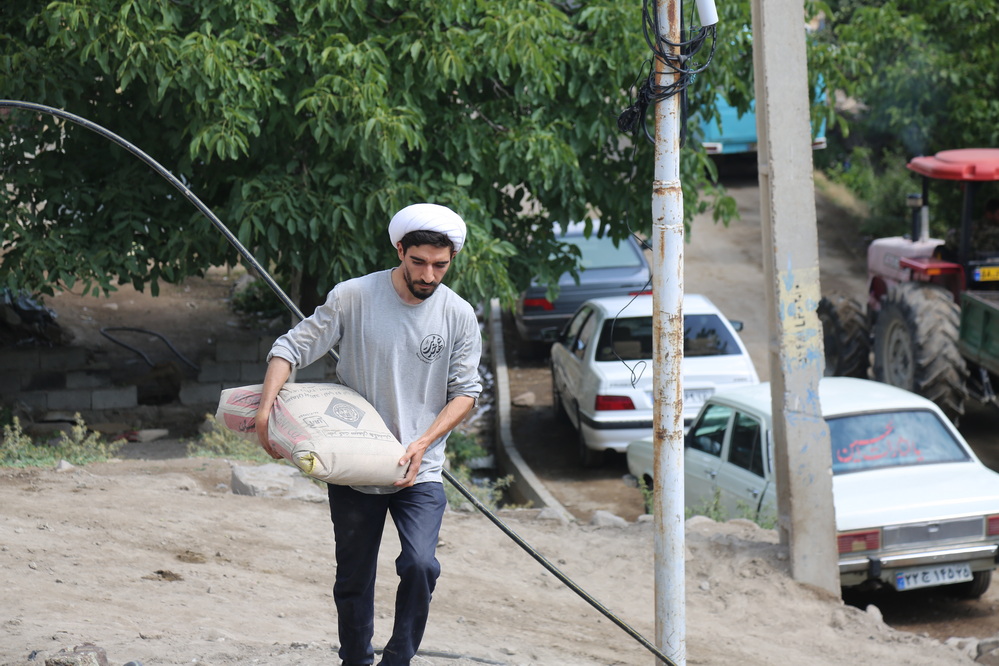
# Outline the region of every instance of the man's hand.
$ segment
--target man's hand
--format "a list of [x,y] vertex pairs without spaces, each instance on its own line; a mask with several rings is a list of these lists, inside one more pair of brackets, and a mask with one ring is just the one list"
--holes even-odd
[[468,396],[457,396],[446,404],[429,428],[421,437],[409,444],[404,455],[399,462],[400,466],[409,465],[405,477],[393,484],[399,487],[406,487],[414,485],[425,452],[434,441],[448,433],[470,412],[475,403],[475,398]]
[[405,477],[395,482],[393,485],[399,487],[408,487],[415,484],[415,480],[421,465],[423,456],[427,447],[422,445],[418,441],[410,444],[404,455],[399,461],[400,467],[408,465]]
[[263,413],[259,409],[255,417],[255,430],[257,434],[258,440],[264,450],[274,459],[280,459],[281,455],[273,448],[269,440],[268,431],[269,417],[269,413]]
[[269,362],[262,387],[260,400],[255,418],[255,428],[259,442],[264,450],[274,459],[279,459],[282,457],[271,444],[269,440],[269,416],[276,398],[281,388],[289,378],[292,370],[290,362],[280,357],[275,357]]

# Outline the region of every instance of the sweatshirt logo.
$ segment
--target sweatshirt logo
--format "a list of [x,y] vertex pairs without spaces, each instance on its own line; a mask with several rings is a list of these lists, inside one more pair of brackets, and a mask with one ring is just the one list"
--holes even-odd
[[443,337],[437,334],[430,334],[422,341],[420,349],[420,356],[425,362],[432,363],[441,355],[445,347],[445,341]]

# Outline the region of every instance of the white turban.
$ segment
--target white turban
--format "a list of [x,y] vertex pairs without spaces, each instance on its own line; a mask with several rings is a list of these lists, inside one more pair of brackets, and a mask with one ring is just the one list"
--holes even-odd
[[453,244],[455,253],[459,251],[463,246],[466,236],[466,225],[462,218],[452,210],[444,206],[430,203],[419,203],[405,207],[394,215],[390,222],[388,230],[391,241],[394,247],[407,233],[414,231],[432,231],[441,233],[447,236]]

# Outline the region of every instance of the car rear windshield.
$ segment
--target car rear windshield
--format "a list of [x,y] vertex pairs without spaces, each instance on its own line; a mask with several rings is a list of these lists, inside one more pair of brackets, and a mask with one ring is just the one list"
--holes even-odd
[[[632,318],[609,319],[605,321],[595,359],[602,362],[606,361],[651,359],[653,355],[653,317],[630,317]],[[684,357],[692,357],[740,354],[741,351],[735,339],[718,316],[714,314],[684,314]]]
[[826,419],[830,429],[833,474],[840,474],[880,468],[911,465],[966,461],[970,459],[966,450],[933,412],[922,410],[860,414]]
[[643,266],[642,258],[627,240],[622,240],[616,246],[613,240],[608,237],[599,238],[594,235],[588,238],[581,236],[575,236],[565,241],[579,247],[581,252],[580,267],[585,270],[591,269],[630,267],[631,268]]

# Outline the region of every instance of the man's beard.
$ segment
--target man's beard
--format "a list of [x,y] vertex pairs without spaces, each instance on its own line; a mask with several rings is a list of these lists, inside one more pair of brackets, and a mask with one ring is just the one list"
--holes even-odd
[[403,274],[405,282],[409,290],[414,297],[421,300],[425,300],[433,295],[440,283],[435,283],[427,284],[423,282],[415,282],[412,278],[407,268],[404,267]]

